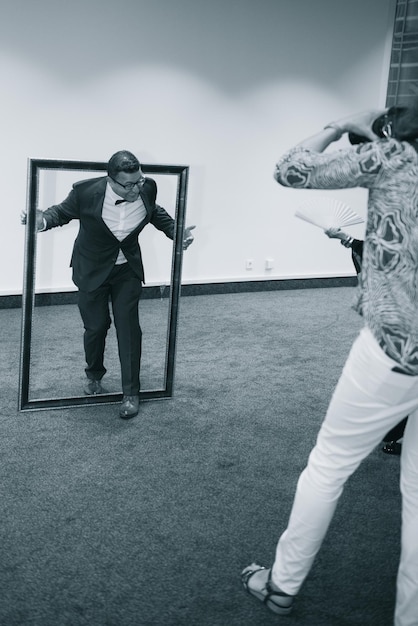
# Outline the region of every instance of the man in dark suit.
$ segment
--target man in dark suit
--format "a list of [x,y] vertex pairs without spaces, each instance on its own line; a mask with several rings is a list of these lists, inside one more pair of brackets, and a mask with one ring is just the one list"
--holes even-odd
[[[154,180],[144,177],[138,159],[129,151],[119,151],[109,159],[107,176],[76,182],[64,202],[37,213],[37,230],[46,230],[66,224],[73,219],[79,219],[80,227],[74,246],[71,261],[73,281],[79,290],[78,304],[84,326],[84,347],[87,366],[85,370],[87,377],[85,393],[89,395],[104,393],[101,381],[106,371],[103,362],[106,336],[111,324],[109,309],[109,297],[112,304],[113,317],[116,330],[121,368],[123,397],[119,413],[121,419],[130,419],[138,414],[139,406],[141,339],[142,334],[139,322],[138,305],[144,279],[144,272],[138,235],[149,222],[173,240],[174,234],[174,219],[156,203],[157,187]],[[191,233],[193,226],[185,229],[183,248],[187,248],[193,240]],[[24,214],[22,222],[27,221]]]

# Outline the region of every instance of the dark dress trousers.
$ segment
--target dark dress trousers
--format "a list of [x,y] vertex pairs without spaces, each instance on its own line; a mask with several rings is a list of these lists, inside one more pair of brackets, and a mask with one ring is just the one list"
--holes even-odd
[[[138,303],[145,278],[138,235],[149,222],[173,240],[174,234],[174,219],[156,203],[157,187],[154,180],[147,178],[139,191],[146,210],[146,215],[140,224],[121,242],[116,238],[102,219],[102,211],[108,177],[101,177],[75,183],[70,193],[62,203],[50,207],[42,213],[46,221],[46,230],[66,224],[73,219],[79,219],[80,227],[74,245],[71,261],[73,281],[79,290],[79,307],[84,326],[84,344],[87,367],[86,374],[91,379],[100,380],[106,371],[103,362],[106,335],[111,323],[109,311],[109,297],[112,303],[113,316],[117,335],[119,355],[121,366],[123,394],[136,395],[139,391],[139,374],[141,351],[141,331],[138,315]],[[114,265],[121,249],[128,263]]]

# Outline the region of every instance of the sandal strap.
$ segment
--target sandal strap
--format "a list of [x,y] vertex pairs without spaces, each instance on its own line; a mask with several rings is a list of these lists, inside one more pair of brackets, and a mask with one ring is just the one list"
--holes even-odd
[[279,606],[283,608],[288,608],[283,606],[280,602],[275,602],[273,598],[276,596],[277,597],[292,597],[283,592],[269,591],[268,592],[263,601],[265,604],[270,601]]
[[263,566],[258,566],[253,569],[249,570],[244,574],[241,576],[242,582],[244,586],[246,591],[249,593],[251,593],[248,588],[248,583],[250,578],[256,573],[256,572],[267,569]]
[[279,604],[279,606],[283,606],[278,603],[275,603],[273,599],[271,598],[275,596],[280,597],[292,597],[282,591],[278,591],[272,588],[272,569],[270,569],[269,572],[268,579],[266,583],[266,589],[268,593],[267,594],[264,600],[264,603],[271,601],[275,604]]

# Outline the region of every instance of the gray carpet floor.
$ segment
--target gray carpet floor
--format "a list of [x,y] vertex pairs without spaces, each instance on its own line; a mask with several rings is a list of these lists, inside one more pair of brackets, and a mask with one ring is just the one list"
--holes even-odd
[[[240,626],[280,624],[312,626],[390,626],[393,622],[396,571],[399,557],[400,498],[399,491],[399,457],[386,456],[377,447],[348,482],[321,551],[301,591],[292,617],[278,618],[241,590],[240,570],[254,560],[270,566],[278,537],[286,524],[298,475],[304,466],[349,349],[362,323],[351,307],[353,287],[185,297],[181,299],[174,398],[143,403],[139,417],[126,423],[117,417],[117,404],[19,413],[17,409],[20,326],[20,309],[0,310],[0,457],[1,461],[0,526],[0,626]],[[82,378],[84,363],[73,375],[74,359],[67,358],[79,344],[79,330],[73,329],[75,306],[49,307],[44,346],[61,330],[62,342],[46,352],[44,388],[77,385]],[[109,355],[109,380],[118,381],[117,360]],[[155,333],[151,323],[143,333]]]

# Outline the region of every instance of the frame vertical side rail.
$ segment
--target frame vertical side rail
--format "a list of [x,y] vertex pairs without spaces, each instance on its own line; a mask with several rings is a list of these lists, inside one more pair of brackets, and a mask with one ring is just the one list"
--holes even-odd
[[171,397],[173,392],[177,334],[177,330],[181,284],[181,278],[183,254],[183,239],[185,224],[186,205],[188,178],[188,167],[184,167],[180,173],[177,194],[177,210],[175,218],[176,228],[174,242],[174,251],[172,263],[172,282],[170,294],[170,316],[168,332],[166,368],[166,386],[167,392]]
[[34,283],[36,248],[36,214],[38,190],[38,178],[36,166],[32,160],[28,160],[28,178],[27,213],[25,239],[24,274],[23,290],[22,295],[22,311],[21,344],[19,384],[19,410],[23,410],[27,407],[29,400],[30,363],[31,349],[32,321],[34,302]]

